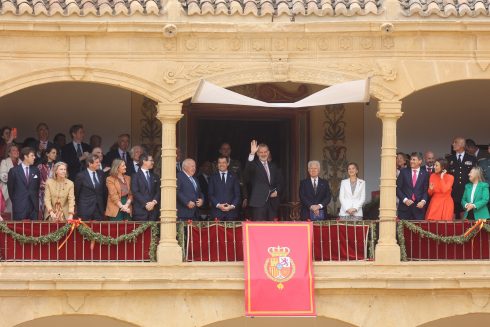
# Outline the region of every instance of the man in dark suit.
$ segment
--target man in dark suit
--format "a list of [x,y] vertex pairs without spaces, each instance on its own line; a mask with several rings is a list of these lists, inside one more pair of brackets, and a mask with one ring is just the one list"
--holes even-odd
[[300,182],[299,194],[301,205],[301,217],[304,221],[308,219],[315,220],[324,220],[327,215],[327,207],[331,199],[331,193],[328,181],[319,177],[320,171],[320,161],[310,161],[308,164],[308,169],[309,177]]
[[100,170],[100,157],[89,153],[86,160],[87,168],[78,173],[75,180],[75,196],[77,207],[77,217],[90,220],[104,220],[105,214],[107,195],[105,176],[102,170]]
[[199,185],[198,180],[194,177],[196,170],[196,165],[194,160],[190,159],[185,159],[182,163],[182,172],[177,173],[177,214],[178,220],[199,219],[199,209],[203,204],[203,195]]
[[251,186],[249,201],[248,205],[252,208],[252,219],[256,221],[259,220],[267,220],[278,219],[278,211],[282,189],[281,177],[277,168],[274,163],[268,161],[269,153],[269,147],[265,144],[257,144],[256,140],[251,141],[251,151],[245,169],[245,178]]
[[35,153],[37,152],[32,148],[23,148],[21,151],[21,155],[23,159],[22,163],[10,169],[8,173],[7,188],[12,204],[12,220],[21,220],[25,219],[38,220],[39,201],[40,174],[38,168],[33,165],[36,158]]
[[144,153],[139,156],[140,164],[140,169],[132,176],[131,185],[131,189],[133,197],[133,220],[144,221],[158,221],[160,216],[159,204],[161,196],[160,180],[152,171],[154,164],[153,156]]
[[465,189],[465,185],[469,182],[469,178],[468,174],[473,167],[476,166],[477,162],[475,157],[465,152],[466,142],[464,138],[460,137],[456,137],[453,142],[452,146],[454,153],[447,158],[449,164],[448,167],[448,172],[454,176],[454,181],[451,195],[453,199],[456,219],[462,219],[466,210],[462,206],[461,202]]
[[[42,155],[45,150],[49,147],[55,147],[54,143],[48,140],[49,136],[49,128],[47,124],[45,123],[39,123],[36,128],[36,133],[37,131],[38,138],[36,141],[35,147],[36,153],[36,158],[35,165],[41,163],[42,159]],[[56,147],[56,148],[59,154],[60,150],[60,149]]]
[[424,164],[421,168],[429,173],[429,175],[433,173],[434,172],[435,156],[433,152],[431,151],[426,151],[424,154]]
[[209,180],[209,190],[208,188],[209,199],[211,206],[211,218],[217,218],[226,221],[226,220],[230,221],[237,220],[238,216],[238,212],[237,208],[240,203],[240,187],[239,178],[232,172],[228,170],[230,164],[227,157],[221,155],[217,161],[218,172],[212,175]]
[[83,126],[84,125],[78,124],[72,126],[69,131],[73,141],[65,145],[62,149],[62,159],[68,166],[68,176],[73,182],[80,171],[81,172],[84,167],[84,163],[91,151],[91,147],[87,144],[83,142],[85,134]]
[[130,155],[131,159],[127,165],[127,170],[126,174],[130,176],[134,174],[139,171],[140,167],[140,156],[144,153],[143,149],[140,145],[136,145],[131,148],[130,152]]
[[[131,157],[128,151],[130,142],[130,134],[122,134],[118,136],[117,145],[118,145],[117,149],[112,150],[106,153],[103,161],[103,165],[107,167],[111,167],[113,160],[117,158],[125,161],[127,167],[131,162]],[[127,169],[126,174],[130,176]]]
[[413,220],[423,220],[425,217],[426,206],[428,199],[429,173],[425,170],[421,169],[422,159],[422,154],[418,152],[411,153],[410,166],[401,170],[397,180],[397,187],[396,192],[399,200],[398,209],[398,216],[400,219]]
[[466,144],[465,149],[468,154],[473,156],[476,158],[477,162],[482,159],[484,159],[488,157],[488,152],[486,151],[480,151],[480,149],[477,145],[475,141],[472,139],[466,139]]

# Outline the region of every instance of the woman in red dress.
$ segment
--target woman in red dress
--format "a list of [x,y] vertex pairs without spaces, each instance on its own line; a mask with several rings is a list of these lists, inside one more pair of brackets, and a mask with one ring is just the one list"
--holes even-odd
[[434,173],[430,176],[428,193],[431,197],[429,206],[426,215],[426,220],[452,220],[454,213],[454,203],[451,194],[452,186],[454,181],[454,177],[447,173],[446,169],[448,164],[446,160],[442,158],[436,160],[434,167]]

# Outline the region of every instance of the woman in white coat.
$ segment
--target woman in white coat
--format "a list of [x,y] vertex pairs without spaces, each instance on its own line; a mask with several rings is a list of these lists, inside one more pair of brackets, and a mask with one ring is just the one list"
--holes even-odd
[[349,163],[347,169],[349,178],[342,180],[339,193],[339,198],[341,205],[341,207],[339,215],[341,220],[362,220],[363,215],[362,208],[365,201],[365,182],[357,177],[358,171],[358,165],[355,163]]
[[17,165],[20,161],[19,156],[19,149],[17,145],[13,144],[9,144],[6,152],[8,157],[1,161],[0,166],[0,185],[3,197],[6,205],[5,212],[11,213],[12,209],[12,205],[9,196],[7,188],[8,173],[10,169]]

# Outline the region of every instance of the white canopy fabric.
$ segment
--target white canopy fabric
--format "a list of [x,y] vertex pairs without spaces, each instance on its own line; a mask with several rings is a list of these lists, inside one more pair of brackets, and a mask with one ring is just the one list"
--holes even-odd
[[303,99],[293,103],[269,103],[248,97],[218,86],[211,83],[205,80],[201,80],[199,85],[190,102],[194,103],[223,104],[251,106],[285,108],[295,108],[347,103],[364,103],[369,102],[370,96],[369,91],[370,79],[346,82],[334,85],[317,92]]

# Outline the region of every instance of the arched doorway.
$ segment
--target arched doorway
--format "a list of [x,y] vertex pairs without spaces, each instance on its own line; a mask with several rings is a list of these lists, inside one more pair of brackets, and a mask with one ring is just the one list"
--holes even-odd
[[490,313],[471,313],[469,314],[461,315],[444,318],[432,321],[418,326],[421,327],[456,327],[465,326],[480,327],[484,327],[488,326],[490,319]]
[[218,322],[207,325],[204,327],[266,327],[270,326],[293,327],[300,325],[303,327],[314,327],[318,326],[333,327],[356,327],[355,325],[335,319],[323,317],[299,318],[273,317],[260,317],[250,318],[242,317]]
[[109,317],[104,316],[92,315],[60,315],[56,316],[53,316],[35,319],[33,320],[16,325],[16,327],[34,327],[57,326],[65,326],[76,327],[93,326],[116,327],[137,327],[138,325],[124,321]]
[[[286,191],[282,199],[283,204],[298,202],[298,191],[299,181],[307,176],[307,164],[309,160],[319,160],[322,164],[322,175],[329,180],[334,196],[328,212],[333,216],[337,215],[339,206],[336,196],[341,179],[345,178],[347,162],[354,161],[360,165],[360,176],[364,177],[364,122],[366,105],[361,103],[293,109],[287,108],[269,108],[208,104],[195,104],[185,101],[183,107],[184,118],[178,123],[178,144],[184,156],[195,158],[199,165],[207,161],[214,162],[218,154],[218,149],[223,142],[229,142],[232,148],[232,158],[240,161],[243,167],[250,151],[250,140],[256,139],[269,145],[273,159],[282,171]],[[267,102],[294,102],[326,87],[321,85],[285,82],[283,83],[266,83],[248,84],[230,87],[232,91]],[[288,219],[287,215],[281,218]]]

